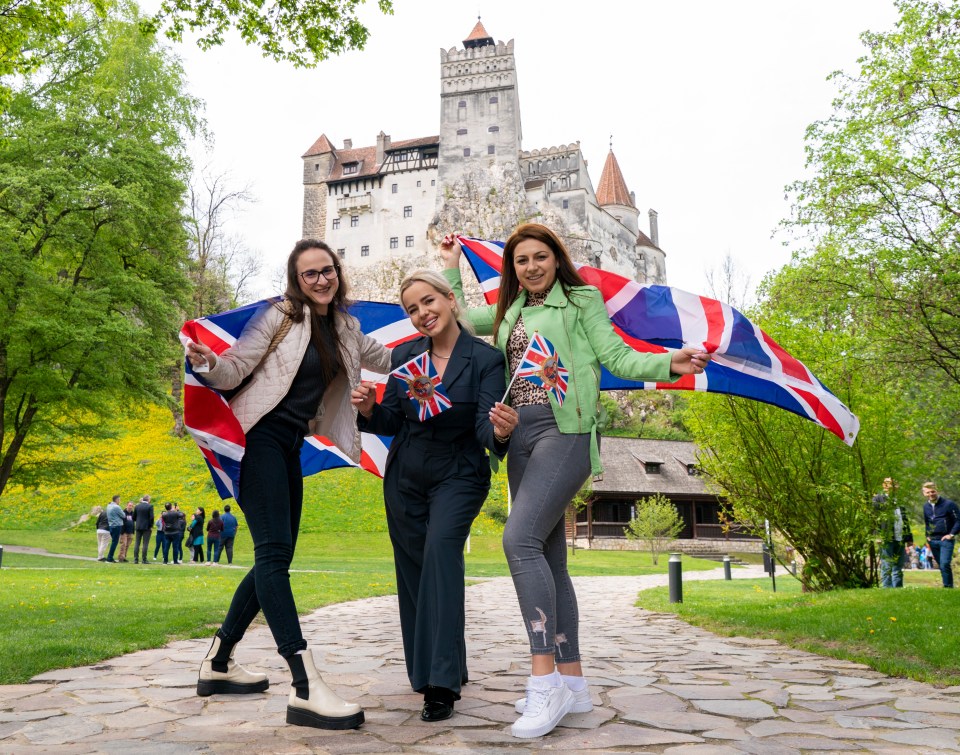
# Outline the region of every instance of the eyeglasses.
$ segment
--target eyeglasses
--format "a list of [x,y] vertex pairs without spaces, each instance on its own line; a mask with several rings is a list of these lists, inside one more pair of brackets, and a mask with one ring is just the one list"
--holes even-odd
[[328,266],[318,270],[307,270],[298,274],[305,284],[310,285],[314,285],[319,281],[321,276],[327,280],[333,280],[337,278],[339,274],[339,266]]

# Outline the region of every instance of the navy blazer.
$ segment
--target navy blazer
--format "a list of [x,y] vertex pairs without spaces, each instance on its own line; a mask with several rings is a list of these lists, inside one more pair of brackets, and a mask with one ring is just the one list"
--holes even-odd
[[[461,329],[441,381],[445,392],[454,406],[423,422],[418,420],[418,409],[407,395],[407,384],[394,376],[389,379],[382,402],[374,405],[370,419],[358,415],[360,430],[377,434],[396,436],[390,448],[386,464],[388,468],[398,448],[406,441],[449,444],[452,450],[465,453],[474,452],[484,457],[483,448],[490,450],[496,458],[502,459],[509,443],[500,443],[494,439],[493,427],[488,415],[494,403],[501,400],[505,391],[505,362],[501,351]],[[393,348],[391,370],[396,368],[430,349],[431,338],[422,336]]]

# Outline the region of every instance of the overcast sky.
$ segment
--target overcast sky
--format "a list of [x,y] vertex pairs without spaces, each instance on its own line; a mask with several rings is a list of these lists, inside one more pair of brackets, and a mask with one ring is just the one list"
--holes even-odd
[[361,12],[372,33],[367,47],[304,71],[273,62],[234,38],[218,50],[202,52],[187,44],[173,47],[184,61],[192,92],[206,102],[206,120],[216,142],[210,160],[218,170],[229,170],[235,186],[249,184],[258,201],[234,218],[233,230],[266,261],[259,294],[272,294],[271,276],[302,232],[302,155],[323,132],[339,147],[350,137],[355,147],[373,145],[381,128],[395,140],[439,134],[440,48],[460,47],[480,15],[489,34],[497,41],[515,40],[524,150],[580,141],[595,187],[613,136],[613,148],[629,189],[635,193],[644,231],[649,207],[659,212],[660,246],[666,251],[668,283],[693,292],[707,293],[705,271],[729,251],[757,285],[765,273],[789,261],[789,252],[770,234],[789,210],[783,187],[803,175],[805,126],[830,114],[835,87],[825,79],[833,69],[852,71],[863,50],[858,34],[892,28],[897,17],[892,0],[753,0],[621,3],[482,1],[395,0],[394,16],[382,16],[372,2]]

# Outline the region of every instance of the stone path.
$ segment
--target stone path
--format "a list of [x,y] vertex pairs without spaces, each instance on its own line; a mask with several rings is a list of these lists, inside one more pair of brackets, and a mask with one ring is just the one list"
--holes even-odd
[[[305,632],[327,681],[343,696],[363,703],[367,722],[356,732],[328,732],[284,724],[289,677],[265,626],[254,628],[237,651],[240,662],[268,672],[273,686],[263,695],[196,697],[196,671],[209,640],[177,641],[161,649],[132,653],[94,666],[48,672],[23,685],[0,687],[0,753],[358,753],[401,752],[442,754],[558,751],[694,754],[756,753],[766,755],[818,752],[930,753],[960,751],[960,688],[938,689],[925,684],[888,677],[858,665],[788,649],[772,641],[745,637],[722,638],[664,615],[642,611],[632,606],[639,589],[666,582],[659,577],[577,578],[582,615],[582,644],[595,704],[593,713],[569,715],[552,734],[534,741],[510,737],[514,701],[522,694],[526,674],[525,641],[511,582],[506,577],[484,581],[467,590],[467,613],[471,679],[450,721],[427,725],[418,719],[421,698],[409,690],[402,659],[395,597],[376,598],[322,608],[304,619]],[[723,577],[718,571],[685,574],[685,579]],[[761,576],[754,568],[736,571],[737,576]]]

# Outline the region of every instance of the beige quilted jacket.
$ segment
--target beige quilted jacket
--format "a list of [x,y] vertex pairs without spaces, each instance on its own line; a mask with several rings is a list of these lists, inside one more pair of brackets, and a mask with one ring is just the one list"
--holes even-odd
[[[230,406],[245,432],[249,431],[263,416],[277,406],[288,391],[308,346],[311,326],[309,312],[302,323],[294,323],[285,337],[272,353],[260,362],[284,316],[273,305],[265,308],[250,321],[232,347],[219,356],[204,377],[209,384],[220,389],[234,389],[253,370],[253,376],[244,389],[231,399]],[[338,317],[338,333],[342,344],[345,366],[326,389],[310,428],[313,433],[327,437],[354,461],[360,459],[360,436],[356,421],[356,410],[350,401],[350,393],[360,382],[361,367],[382,374],[388,373],[390,368],[390,350],[360,331],[359,324],[354,317]]]

